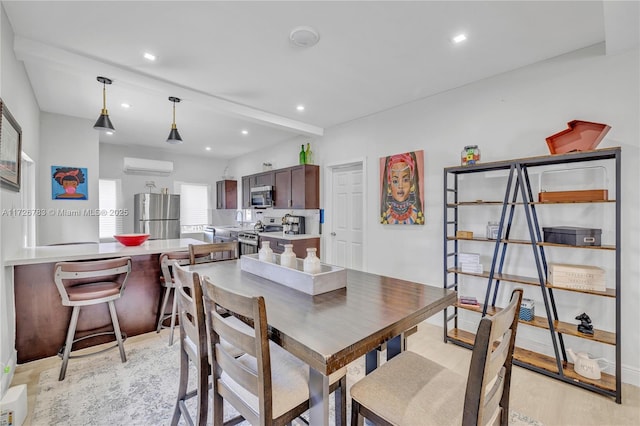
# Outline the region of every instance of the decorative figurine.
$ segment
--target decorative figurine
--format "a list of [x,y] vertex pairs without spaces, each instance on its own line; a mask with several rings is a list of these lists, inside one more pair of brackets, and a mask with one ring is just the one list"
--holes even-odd
[[593,327],[590,322],[592,322],[590,318],[585,312],[581,314],[574,318],[582,322],[577,327],[578,332],[585,334],[592,335],[594,334]]

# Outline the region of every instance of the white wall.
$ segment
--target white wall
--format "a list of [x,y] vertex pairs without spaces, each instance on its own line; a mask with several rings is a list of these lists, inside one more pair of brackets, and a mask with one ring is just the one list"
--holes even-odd
[[[623,155],[623,185],[622,306],[622,360],[624,381],[640,386],[640,333],[636,330],[640,320],[638,279],[640,275],[640,226],[636,218],[640,202],[640,178],[637,165],[640,161],[639,58],[637,50],[604,57],[604,45],[597,45],[472,84],[325,130],[325,136],[313,143],[316,162],[323,167],[362,158],[366,160],[367,204],[365,270],[439,286],[443,283],[442,262],[442,181],[443,167],[459,164],[459,153],[466,144],[477,144],[482,149],[482,162],[548,154],[545,137],[564,129],[568,121],[578,119],[609,124],[613,127],[599,147],[621,146]],[[425,150],[425,226],[396,226],[379,224],[379,157],[421,149]],[[275,149],[264,150],[232,162],[233,174],[242,175],[257,172],[264,158],[283,162],[279,167],[295,164],[300,141],[290,141]],[[521,327],[519,338],[528,339],[535,349],[551,353],[549,335],[538,337],[530,327]],[[607,303],[600,300],[578,298],[563,302],[569,311],[589,311],[589,303]],[[331,218],[327,211],[322,244],[326,245]],[[321,206],[327,207],[327,186],[323,184]],[[539,291],[530,286],[524,292],[540,299]],[[610,361],[612,350],[599,345],[597,350],[603,350]],[[441,325],[442,320],[439,314],[433,321]]]
[[[98,241],[99,231],[98,222],[100,217],[84,213],[88,210],[98,209],[99,149],[98,132],[92,128],[94,123],[90,120],[43,112],[41,115],[40,156],[38,183],[37,207],[54,213],[39,217],[37,237],[37,245],[41,245],[74,242]],[[63,166],[87,168],[86,180],[88,189],[87,200],[52,200],[52,179],[51,166]],[[69,216],[68,214],[79,214],[79,216]]]
[[[152,150],[148,148],[137,146],[124,146],[108,144],[100,144],[100,178],[109,179],[121,179],[124,203],[122,207],[128,209],[129,215],[124,218],[123,227],[123,233],[133,233],[133,222],[134,194],[148,192],[148,188],[145,185],[146,181],[154,181],[156,188],[153,192],[160,192],[160,188],[169,188],[169,193],[174,193],[174,181],[210,184],[210,198],[209,203],[210,207],[215,208],[215,193],[216,187],[215,183],[221,179],[227,165],[226,161],[193,156],[179,155],[160,149]],[[129,157],[168,161],[173,161],[175,170],[168,176],[124,174],[123,169],[123,157]],[[220,212],[212,212],[210,214],[210,220],[225,221],[226,217]],[[235,212],[230,212],[228,222],[235,220]],[[159,140],[159,144],[165,143]]]
[[[0,95],[4,103],[21,127],[22,131],[22,150],[37,162],[39,157],[38,147],[39,141],[39,108],[25,70],[22,63],[16,60],[13,50],[13,31],[5,13],[4,8],[0,7],[1,11],[0,24]],[[13,369],[16,363],[16,356],[13,343],[15,334],[12,277],[12,268],[6,268],[0,275],[0,398],[4,395],[13,374]],[[23,240],[24,224],[23,218],[14,216],[0,215],[0,260],[2,260],[20,245]],[[21,194],[4,188],[0,188],[0,209],[18,209],[22,207]],[[10,367],[9,375],[3,372],[5,364]]]

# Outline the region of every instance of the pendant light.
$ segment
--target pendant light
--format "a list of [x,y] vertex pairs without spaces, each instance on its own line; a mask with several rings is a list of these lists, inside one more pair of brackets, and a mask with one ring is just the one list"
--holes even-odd
[[172,144],[179,144],[183,143],[182,139],[177,129],[175,119],[175,104],[180,102],[180,98],[174,97],[168,97],[169,101],[173,102],[173,120],[170,133],[166,141],[167,143]]
[[101,113],[99,117],[94,125],[94,129],[104,131],[108,131],[115,132],[115,129],[112,124],[109,117],[108,112],[106,108],[106,84],[112,84],[112,80],[106,77],[98,76],[96,80],[103,84],[103,107]]

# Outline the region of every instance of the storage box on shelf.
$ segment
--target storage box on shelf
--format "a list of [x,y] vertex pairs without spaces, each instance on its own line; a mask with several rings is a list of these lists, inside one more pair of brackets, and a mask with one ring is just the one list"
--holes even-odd
[[[551,356],[517,346],[513,357],[516,364],[551,377],[615,398],[621,404],[621,348],[620,317],[620,200],[621,196],[620,147],[599,150],[519,159],[461,167],[444,168],[444,286],[467,294],[480,286],[485,298],[476,306],[459,302],[454,308],[446,308],[444,315],[444,340],[472,348],[475,336],[462,328],[461,311],[492,315],[499,311],[498,289],[500,285],[527,285],[526,294],[535,300],[535,314],[531,308],[531,319],[523,318],[519,320],[524,325],[548,330],[553,351]],[[615,188],[610,188],[609,194],[615,193],[615,198],[598,201],[609,212],[605,217],[614,219],[614,224],[607,220],[592,224],[608,228],[608,242],[615,240],[613,245],[600,245],[601,233],[599,228],[589,228],[588,235],[582,236],[580,231],[572,230],[572,239],[549,240],[547,232],[543,241],[540,209],[575,209],[578,204],[595,202],[571,200],[548,202],[534,201],[529,176],[529,169],[565,168],[567,164],[593,162],[605,163],[615,172]],[[598,380],[587,378],[576,373],[565,349],[564,336],[570,336],[605,345],[615,351],[614,373],[602,375]],[[573,292],[589,295],[587,306],[581,307],[588,311],[592,306],[601,312],[611,313],[611,317],[601,323],[615,324],[612,331],[597,329],[590,335],[578,332],[576,323],[561,321],[559,317],[571,315],[556,300],[574,300],[567,297]],[[501,209],[499,225],[502,237],[496,240],[484,238],[460,238],[458,229],[473,229],[472,219],[480,221],[478,212],[480,208]],[[503,189],[498,193],[495,186],[484,183],[486,191],[496,191],[495,196],[501,202],[478,200],[478,193],[464,191],[462,185],[472,185],[459,177],[467,174],[495,172],[508,173]],[[492,257],[491,263],[480,273],[462,267],[460,253],[475,251],[488,242],[487,250],[479,252]],[[569,254],[573,256],[591,255],[602,259],[603,268],[551,263],[566,258],[557,252],[579,249]],[[531,277],[506,273],[506,268],[531,270],[532,265],[537,273]],[[523,245],[531,246],[530,255],[522,255],[524,248],[518,250],[515,262],[506,259],[508,253]],[[528,238],[511,239],[510,233],[518,232],[527,234]],[[616,277],[610,282],[605,281],[606,268]],[[525,218],[524,223],[513,218],[523,213]],[[555,221],[560,210],[553,210],[552,216]],[[468,209],[474,210],[467,216],[461,212]],[[486,181],[473,178],[474,185]],[[463,198],[464,193],[475,202]],[[606,250],[614,255],[605,255]]]

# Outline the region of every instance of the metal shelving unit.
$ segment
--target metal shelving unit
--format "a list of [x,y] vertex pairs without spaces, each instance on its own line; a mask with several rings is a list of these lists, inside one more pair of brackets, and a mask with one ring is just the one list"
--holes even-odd
[[[460,276],[473,276],[486,282],[484,302],[478,306],[458,305],[444,309],[444,340],[469,348],[473,347],[475,335],[459,327],[459,310],[475,311],[481,315],[493,315],[501,309],[495,304],[501,282],[508,282],[539,287],[543,302],[544,316],[535,316],[532,321],[520,320],[521,324],[548,330],[551,339],[554,355],[550,356],[517,347],[514,354],[514,364],[574,385],[615,398],[617,403],[621,403],[621,288],[620,284],[621,274],[621,148],[608,148],[592,151],[533,157],[465,166],[448,167],[444,169],[444,214],[443,218],[444,232],[444,287],[459,291]],[[615,169],[615,199],[591,203],[615,203],[615,244],[600,246],[573,246],[543,242],[537,209],[549,204],[580,204],[585,202],[539,202],[534,198],[529,177],[529,169],[544,166],[562,166],[573,163],[586,163],[600,160],[612,162]],[[605,292],[554,287],[547,280],[547,256],[544,249],[550,247],[611,251],[615,251],[615,287],[609,288]],[[595,330],[592,336],[577,332],[575,324],[560,321],[554,292],[575,292],[615,300],[615,331]],[[591,380],[577,374],[568,360],[565,348],[564,336],[572,336],[615,347],[615,374],[602,374],[601,380]],[[500,206],[501,211],[497,241],[480,237],[460,238],[456,236],[460,223],[459,209],[484,205]],[[507,182],[502,201],[461,200],[459,176],[501,170],[508,174]],[[458,255],[461,245],[470,242],[491,244],[493,248],[490,270],[481,273],[462,272],[458,264]],[[528,277],[504,273],[507,250],[510,245],[528,245],[532,248],[529,260],[535,264],[536,276]],[[514,216],[518,208],[525,214],[528,239],[510,239]]]

